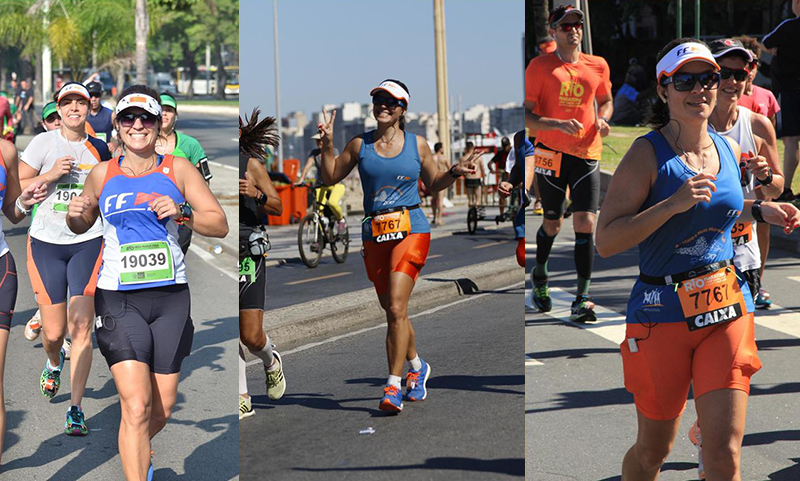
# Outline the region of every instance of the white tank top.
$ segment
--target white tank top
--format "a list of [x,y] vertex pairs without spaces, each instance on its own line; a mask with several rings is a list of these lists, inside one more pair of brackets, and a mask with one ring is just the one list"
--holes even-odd
[[[756,178],[747,168],[747,159],[757,157],[758,151],[753,133],[751,120],[752,112],[745,107],[737,106],[738,114],[737,120],[730,130],[717,133],[735,140],[739,144],[741,151],[740,164],[741,176],[741,183],[745,199],[756,199],[755,189],[756,185]],[[736,222],[734,226],[731,235],[734,247],[734,263],[740,271],[745,271],[760,268],[761,264],[755,222],[747,223]],[[709,122],[709,130],[714,130]]]

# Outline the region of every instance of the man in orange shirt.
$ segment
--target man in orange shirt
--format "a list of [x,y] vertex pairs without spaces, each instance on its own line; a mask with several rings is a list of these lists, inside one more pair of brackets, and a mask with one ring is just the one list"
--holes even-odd
[[599,202],[600,178],[599,165],[602,149],[602,139],[609,131],[608,120],[613,112],[609,66],[603,58],[579,53],[583,32],[583,12],[570,6],[565,6],[554,10],[549,18],[551,36],[555,39],[557,48],[553,53],[542,55],[532,60],[526,69],[525,90],[526,125],[538,132],[535,159],[536,180],[544,209],[544,221],[536,236],[537,247],[536,266],[532,273],[534,288],[533,302],[540,311],[547,312],[552,306],[547,283],[547,262],[555,237],[560,230],[563,219],[566,193],[568,187],[574,208],[573,225],[576,236],[575,247],[575,259],[578,281],[576,301],[572,304],[570,320],[577,322],[595,322],[594,306],[588,295],[594,255],[594,242],[593,235]]

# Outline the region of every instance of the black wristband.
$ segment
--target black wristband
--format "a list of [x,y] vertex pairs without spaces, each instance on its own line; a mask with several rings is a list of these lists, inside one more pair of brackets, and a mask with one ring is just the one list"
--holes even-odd
[[773,179],[773,174],[771,170],[769,168],[767,177],[763,180],[757,179],[760,184],[764,186],[770,185],[772,183]]
[[766,222],[763,217],[761,207],[763,200],[757,200],[752,204],[751,211],[753,217],[757,222],[762,223]]
[[256,204],[260,206],[264,206],[267,203],[268,197],[265,193],[262,193],[260,197],[259,197],[255,200]]
[[455,165],[452,165],[448,172],[451,177],[455,179],[457,179],[463,175],[461,174],[456,175],[453,171],[455,167]]

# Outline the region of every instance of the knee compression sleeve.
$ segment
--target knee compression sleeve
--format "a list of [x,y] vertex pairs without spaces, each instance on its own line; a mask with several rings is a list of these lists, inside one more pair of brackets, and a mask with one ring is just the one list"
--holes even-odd
[[574,256],[578,280],[578,294],[584,294],[588,293],[589,285],[591,278],[594,255],[594,245],[593,234],[587,233],[576,233],[576,238],[574,252]]

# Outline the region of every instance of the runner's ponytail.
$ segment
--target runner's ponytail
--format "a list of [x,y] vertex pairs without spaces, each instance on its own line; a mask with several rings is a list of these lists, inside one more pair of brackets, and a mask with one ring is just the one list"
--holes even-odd
[[253,158],[264,159],[268,157],[266,149],[266,144],[277,148],[280,139],[276,133],[276,119],[273,117],[266,117],[260,121],[258,118],[260,111],[257,106],[249,118],[245,115],[244,123],[240,126],[241,132],[239,140],[239,152]]

